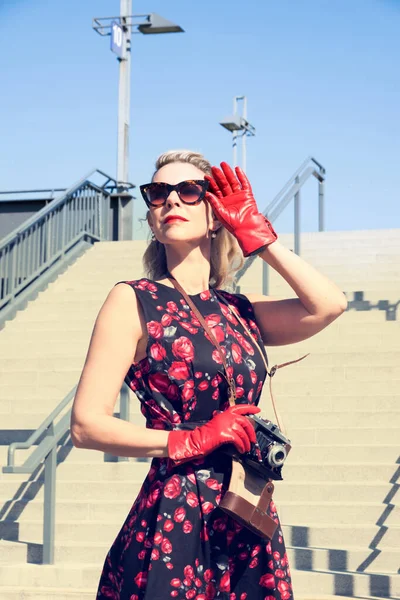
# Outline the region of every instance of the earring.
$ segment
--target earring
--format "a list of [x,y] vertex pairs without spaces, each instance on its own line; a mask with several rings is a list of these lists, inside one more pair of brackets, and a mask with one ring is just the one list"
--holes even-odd
[[215,239],[217,234],[216,231],[212,231],[211,236],[212,239]]
[[151,240],[152,242],[156,241],[156,238],[154,232],[152,232],[151,236]]

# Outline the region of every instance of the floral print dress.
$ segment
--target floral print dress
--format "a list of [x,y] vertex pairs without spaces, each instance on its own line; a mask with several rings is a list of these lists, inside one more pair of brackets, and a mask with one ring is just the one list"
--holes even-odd
[[[222,511],[218,505],[229,483],[231,459],[219,449],[204,458],[194,460],[178,466],[170,458],[154,458],[145,481],[105,559],[97,591],[97,600],[165,600],[174,598],[180,600],[288,600],[293,598],[289,567],[280,524],[271,542],[252,533]],[[209,420],[215,412],[228,408],[226,381],[219,373],[223,368],[219,354],[182,296],[175,288],[145,278],[127,282],[136,294],[145,318],[148,333],[147,356],[130,367],[125,380],[138,397],[148,428],[170,430],[175,423]],[[251,304],[245,296],[212,289],[190,297],[202,314],[224,351],[230,373],[236,380],[237,402],[257,404],[266,374],[262,358],[241,324],[221,298],[236,307],[255,339],[262,345]],[[274,502],[270,502],[269,515],[279,523]]]

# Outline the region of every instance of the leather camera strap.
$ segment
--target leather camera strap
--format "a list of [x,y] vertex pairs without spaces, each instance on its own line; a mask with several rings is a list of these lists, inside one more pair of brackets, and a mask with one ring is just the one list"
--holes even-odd
[[[272,390],[272,378],[275,374],[277,370],[286,366],[297,363],[307,357],[309,353],[297,359],[273,366],[269,371],[267,361],[258,343],[253,336],[236,308],[229,304],[225,298],[215,292],[217,296],[227,307],[234,316],[238,319],[248,336],[258,349],[264,363],[269,380],[269,387],[272,405],[278,427],[285,434],[285,428],[282,420],[278,412]],[[186,302],[201,324],[219,353],[225,372],[225,376],[230,390],[229,399],[230,405],[234,405],[236,400],[236,387],[234,379],[229,377],[224,353],[218,341],[207,324],[204,318],[198,309],[182,287],[174,278],[168,277],[169,282],[182,294]]]
[[174,279],[168,278],[172,284],[182,295],[190,308],[197,318],[209,337],[211,341],[217,349],[219,353],[225,372],[225,377],[229,387],[230,392],[229,395],[229,403],[232,407],[236,402],[236,387],[234,379],[229,377],[228,373],[228,369],[224,353],[218,341],[207,324],[203,316],[178,282]]

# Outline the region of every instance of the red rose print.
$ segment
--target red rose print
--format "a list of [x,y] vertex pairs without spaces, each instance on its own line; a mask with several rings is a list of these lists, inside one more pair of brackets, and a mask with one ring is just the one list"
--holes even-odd
[[219,343],[223,342],[225,339],[225,334],[223,328],[220,326],[216,326],[218,327],[214,327],[212,331],[215,337]]
[[235,363],[240,364],[242,361],[242,351],[239,345],[235,343],[232,343],[231,349],[232,353],[232,357]]
[[283,580],[279,581],[277,586],[280,593],[285,592],[290,590],[290,588],[289,584],[285,581],[281,581]]
[[274,566],[273,562],[271,559],[268,563],[268,568],[272,570],[273,570]]
[[202,505],[202,510],[204,514],[209,514],[214,509],[214,505],[210,502],[204,502]]
[[248,553],[246,552],[243,552],[239,553],[239,557],[238,555],[239,560],[246,560],[248,557]]
[[195,485],[196,485],[196,478],[194,474],[195,473],[189,473],[188,472],[187,477],[189,480],[189,481]]
[[[191,589],[193,590],[189,590],[186,592],[186,596],[185,596],[187,600],[191,600],[191,599],[195,598],[197,592],[195,591],[197,590]],[[190,581],[189,584],[190,586]]]
[[150,486],[146,502],[147,509],[153,506],[157,502],[161,495],[161,490],[160,483],[156,481]]
[[185,508],[181,507],[179,507],[175,510],[173,519],[174,517],[175,522],[179,522],[182,523],[185,519],[186,515],[186,511]]
[[172,551],[172,545],[169,539],[165,537],[164,537],[161,544],[161,551],[166,554],[170,554]]
[[163,327],[160,322],[155,321],[151,321],[147,323],[147,328],[149,335],[150,336],[156,339],[159,339],[163,337]]
[[189,315],[184,311],[179,311],[178,313],[181,318],[183,319],[187,319]]
[[206,569],[204,572],[204,579],[206,583],[210,582],[213,576],[213,573],[212,569]]
[[209,300],[211,298],[211,294],[209,290],[203,291],[200,295],[201,300],[206,301],[204,300]]
[[277,578],[281,578],[281,579],[285,577],[285,573],[282,569],[278,569],[276,570],[275,571],[275,575]]
[[227,368],[227,373],[228,377],[233,378],[234,374],[233,371],[233,367],[229,366]]
[[174,568],[173,565],[173,563],[169,562],[167,562],[166,565],[167,568],[171,570]]
[[273,556],[274,560],[279,561],[281,557],[279,552],[277,551],[276,550],[273,554]]
[[265,574],[260,578],[259,583],[262,586],[267,588],[271,588],[271,589],[275,587],[275,580],[273,575],[271,574]]
[[[222,362],[220,354],[218,350],[216,348],[212,353],[212,357],[215,363],[216,362],[218,364],[222,364]],[[222,352],[224,350],[222,346],[221,348]]]
[[163,360],[166,356],[166,350],[161,344],[157,342],[157,343],[151,345],[150,350],[150,354],[153,359],[157,361],[159,361]]
[[250,373],[251,380],[253,384],[254,385],[257,381],[257,375],[255,371],[251,370]]
[[185,402],[188,402],[194,395],[194,381],[192,380],[187,380],[189,381],[185,381],[184,386],[182,392],[182,397]]
[[246,600],[248,596],[246,592],[243,592],[240,597],[240,600]]
[[170,301],[168,302],[167,303],[167,311],[172,313],[173,312],[178,312],[178,307],[175,302],[171,301]]
[[195,598],[195,600],[208,600],[205,594],[202,593],[202,594],[197,595]]
[[187,565],[184,569],[184,573],[185,577],[189,579],[189,580],[194,579],[194,570],[192,566],[191,565]]
[[143,542],[145,538],[145,533],[143,532],[138,532],[136,535],[136,540],[139,542]]
[[173,578],[170,582],[171,586],[176,587],[180,587],[182,583],[180,579],[176,578]]
[[236,397],[239,398],[243,397],[245,392],[243,388],[238,386],[237,388],[236,386]]
[[222,488],[222,484],[221,484],[215,479],[210,478],[206,480],[206,486],[213,490],[218,491]]
[[144,549],[142,550],[138,553],[138,557],[141,561],[142,560],[144,559],[146,555],[146,551]]
[[179,594],[178,590],[173,590],[172,592],[171,590],[170,596],[173,597],[177,597]]
[[175,526],[173,521],[171,519],[167,519],[165,522],[163,527],[164,531],[168,532],[172,531],[172,530],[174,527]]
[[223,516],[222,518],[219,518],[215,519],[212,526],[215,531],[223,531],[225,530],[227,526],[226,524],[226,520]]
[[134,579],[135,582],[139,589],[143,589],[146,587],[147,581],[147,573],[145,572],[139,572]]
[[157,545],[161,543],[163,539],[163,536],[161,532],[156,532],[154,536],[154,543]]
[[203,373],[199,371],[196,371],[195,374],[195,378],[199,379],[200,378],[203,376]]
[[164,314],[161,319],[161,324],[163,327],[167,327],[171,325],[172,321],[172,319],[170,315],[168,314]]
[[261,547],[260,545],[256,545],[251,552],[251,556],[253,557],[260,553],[261,549]]
[[159,550],[155,548],[154,547],[151,553],[151,559],[154,560],[158,560],[160,556]]
[[132,391],[137,391],[139,389],[139,385],[138,381],[134,380],[131,380],[129,386]]
[[205,317],[205,320],[209,328],[213,328],[219,324],[221,320],[221,319],[220,315],[216,314],[210,314]]
[[230,575],[228,571],[226,571],[222,576],[219,585],[219,590],[223,592],[229,592],[230,584]]
[[194,582],[197,587],[201,587],[202,585],[202,583],[200,579],[198,578],[196,578]]
[[178,475],[174,474],[164,486],[164,496],[169,499],[173,499],[178,497],[180,495],[182,486],[180,477]]
[[199,503],[197,495],[193,492],[188,492],[186,496],[186,500],[187,504],[193,508],[197,506],[198,506]]
[[172,343],[172,351],[175,357],[182,359],[186,361],[192,361],[194,357],[194,348],[193,344],[190,339],[184,336],[181,336]]
[[257,557],[255,557],[250,561],[249,566],[249,568],[254,568],[258,566],[259,561]]
[[224,305],[221,305],[221,310],[224,315],[231,323],[236,324],[237,324],[237,320],[232,314],[228,307]]
[[251,389],[248,394],[247,397],[247,398],[250,404],[252,402],[253,396],[253,389]]
[[195,334],[199,331],[189,323],[185,322],[181,322],[181,326],[190,333],[193,334]]
[[187,534],[191,533],[192,529],[193,529],[193,525],[192,524],[189,520],[185,520],[183,524],[183,532]]
[[236,383],[239,385],[243,385],[244,379],[243,375],[242,374],[238,374],[236,378]]
[[204,380],[198,384],[198,388],[200,391],[204,391],[204,390],[208,389],[209,385],[209,382],[206,380]]
[[170,378],[172,378],[180,380],[186,380],[189,376],[189,371],[186,363],[182,361],[174,361],[168,370],[168,374]]

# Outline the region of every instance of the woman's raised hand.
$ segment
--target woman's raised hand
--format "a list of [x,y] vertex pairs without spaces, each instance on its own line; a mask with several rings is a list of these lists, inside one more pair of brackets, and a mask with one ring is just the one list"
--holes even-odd
[[250,451],[252,443],[256,443],[256,436],[254,428],[250,421],[245,415],[255,414],[261,411],[256,405],[237,404],[218,414],[207,423],[191,431],[183,430],[172,430],[168,436],[168,456],[179,464],[192,459],[202,458],[216,449],[223,444],[233,443],[238,451],[242,453]]
[[268,245],[274,242],[278,237],[271,224],[266,217],[259,212],[255,201],[250,183],[246,175],[240,167],[235,167],[236,175],[227,163],[221,161],[221,169],[212,166],[212,178],[206,174],[205,178],[209,181],[209,190],[206,194],[206,199],[210,204],[216,217],[236,238],[245,256],[259,253]]

